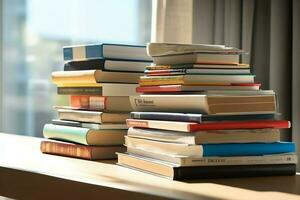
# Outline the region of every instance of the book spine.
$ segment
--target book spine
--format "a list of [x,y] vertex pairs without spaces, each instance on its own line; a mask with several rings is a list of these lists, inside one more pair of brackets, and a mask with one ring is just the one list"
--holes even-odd
[[130,101],[133,111],[140,111],[163,112],[173,112],[177,113],[181,112],[186,113],[190,112],[191,113],[200,113],[205,114],[209,113],[209,109],[206,95],[141,95],[139,96],[130,96]]
[[149,112],[150,113],[144,112],[131,112],[130,116],[134,119],[139,119],[158,120],[174,121],[189,122],[198,122],[198,123],[202,122],[202,116],[201,114],[195,115],[197,114],[187,114],[175,113],[177,114],[171,113],[158,113],[160,112],[155,113]]
[[256,121],[250,121],[230,122],[225,122],[209,123],[205,123],[191,124],[190,126],[190,130],[191,132],[201,130],[213,130],[232,129],[248,129],[267,128],[275,128],[279,129],[284,128],[290,128],[290,122],[286,120],[273,120],[275,121],[269,120],[260,120]]
[[98,69],[99,70],[103,70],[105,65],[105,60],[103,59],[91,59],[93,60],[79,61],[74,61],[68,62],[64,64],[64,71],[84,70],[94,70]]
[[277,154],[279,155],[261,156],[251,156],[241,157],[237,156],[229,157],[212,157],[194,158],[190,158],[182,159],[182,166],[214,166],[235,165],[252,165],[273,164],[296,164],[297,162],[297,156],[294,154]]
[[75,95],[71,95],[70,98],[70,106],[73,108],[78,109],[82,109],[98,111],[104,111],[106,110],[107,98],[103,96],[95,96]]
[[102,95],[102,87],[57,87],[57,94],[62,95]]
[[78,143],[88,145],[87,136],[89,129],[76,127],[66,126],[57,125],[49,124],[45,124],[43,131],[43,134],[45,138],[58,139],[66,141],[69,141]]
[[277,164],[275,165],[261,165],[227,166],[212,166],[204,167],[206,166],[196,167],[182,167],[174,168],[174,174],[173,179],[176,180],[186,179],[209,178],[223,178],[244,177],[248,177],[271,176],[285,176],[294,175],[296,172],[296,164]]
[[102,59],[103,57],[103,46],[102,44],[99,44],[95,45],[80,46],[70,47],[65,47],[63,48],[63,52],[64,60],[67,61],[81,61],[89,59]]
[[82,145],[72,145],[61,143],[50,142],[46,141],[42,141],[41,144],[40,149],[41,147],[41,152],[51,154],[66,156],[70,157],[74,157],[86,159],[92,160],[92,155],[91,150],[89,147]]

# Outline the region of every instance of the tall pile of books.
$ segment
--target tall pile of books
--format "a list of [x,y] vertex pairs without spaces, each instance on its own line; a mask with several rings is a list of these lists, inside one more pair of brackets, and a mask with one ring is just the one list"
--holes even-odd
[[276,96],[273,90],[260,90],[260,84],[254,82],[254,76],[251,72],[250,65],[239,63],[240,57],[244,52],[238,49],[221,45],[192,45],[157,43],[150,43],[147,47],[148,55],[152,56],[155,64],[148,67],[140,78],[137,90],[141,94],[130,98],[134,110],[127,122],[129,129],[125,141],[127,153],[118,153],[118,164],[135,169],[173,179],[213,178],[259,176],[288,175],[295,174],[297,158],[295,154],[295,144],[291,142],[281,142],[279,129],[290,128],[290,121],[278,119]]
[[65,106],[54,106],[58,114],[58,119],[54,119],[51,124],[46,124],[43,131],[44,137],[50,139],[41,142],[41,152],[46,153],[74,157],[93,160],[102,159],[111,159],[116,158],[116,152],[122,152],[125,150],[123,145],[124,141],[124,136],[127,132],[126,120],[132,110],[129,100],[129,95],[136,95],[135,87],[146,66],[150,64],[152,59],[147,55],[145,46],[138,46],[111,44],[97,44],[93,45],[63,47],[63,55],[65,63],[64,67],[64,71],[57,71],[52,73],[52,82],[57,85],[57,95],[69,95],[69,105]]

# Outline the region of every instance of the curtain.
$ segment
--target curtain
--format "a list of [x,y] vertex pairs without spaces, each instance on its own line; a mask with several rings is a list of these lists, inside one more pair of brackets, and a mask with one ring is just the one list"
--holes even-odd
[[300,113],[300,68],[300,0],[266,0],[262,1],[256,0],[154,0],[153,4],[152,29],[151,41],[156,42],[208,43],[211,44],[223,44],[240,48],[248,52],[247,55],[242,56],[242,62],[249,63],[252,67],[253,73],[256,74],[256,81],[262,83],[262,89],[271,89],[276,92],[279,105],[279,112],[282,113],[282,119],[292,120],[292,129],[282,131],[282,140],[292,140],[298,143],[298,155],[300,155]]

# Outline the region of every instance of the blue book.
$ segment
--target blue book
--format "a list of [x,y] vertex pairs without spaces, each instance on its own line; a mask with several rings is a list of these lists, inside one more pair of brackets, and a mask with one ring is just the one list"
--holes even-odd
[[271,154],[290,153],[295,153],[295,144],[292,142],[278,142],[274,143],[254,143],[232,144],[204,144],[203,147],[203,157],[218,156],[252,156],[267,155]]
[[73,46],[69,46],[63,47],[63,53],[64,61],[82,61],[92,59],[119,59],[139,61],[152,61],[151,57],[147,55],[146,46],[129,45],[117,44],[113,44],[102,43],[98,44],[84,45]]
[[242,115],[205,115],[201,114],[185,113],[178,113],[158,112],[131,112],[130,117],[134,119],[158,120],[174,121],[189,122],[196,122],[198,123],[212,121],[241,121],[262,120],[274,120],[278,118],[279,114],[252,114],[246,115],[248,114]]
[[257,156],[274,154],[291,153],[295,153],[295,144],[292,142],[286,142],[264,143],[238,143],[210,144],[194,145],[174,143],[163,142],[136,138],[125,136],[125,146],[135,148],[141,149],[152,152],[172,155],[191,156],[200,157],[225,156]]

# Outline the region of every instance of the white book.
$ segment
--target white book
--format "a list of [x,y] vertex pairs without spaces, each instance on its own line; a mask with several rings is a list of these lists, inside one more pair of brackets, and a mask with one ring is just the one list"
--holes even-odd
[[276,100],[275,95],[232,95],[201,95],[196,94],[174,95],[145,95],[134,96],[130,96],[130,100],[131,106],[134,111],[169,112],[197,113],[208,114],[249,114],[272,113],[276,113]]
[[280,140],[280,133],[278,129],[246,129],[224,130],[215,130],[199,131],[188,133],[181,132],[177,131],[173,131],[150,129],[145,129],[129,127],[127,135],[130,137],[153,140],[156,141],[176,143],[189,144],[193,145],[200,144],[207,144],[211,143],[215,144],[222,143],[241,143],[264,142],[276,142]]
[[151,65],[152,62],[144,62],[140,61],[138,62],[134,61],[116,60],[107,60],[106,59],[104,68],[107,70],[114,71],[121,71],[138,72],[144,72],[147,66]]
[[276,164],[297,164],[297,154],[278,154],[259,156],[244,156],[222,157],[192,157],[173,155],[162,153],[156,153],[152,151],[149,151],[138,148],[131,147],[127,147],[127,153],[140,156],[147,157],[172,163],[179,166],[212,166],[235,165],[253,165]]
[[190,63],[219,64],[238,64],[239,62],[239,55],[237,54],[222,54],[202,53],[189,53],[187,54],[167,55],[162,56],[158,56],[152,57],[155,64],[181,64]]

